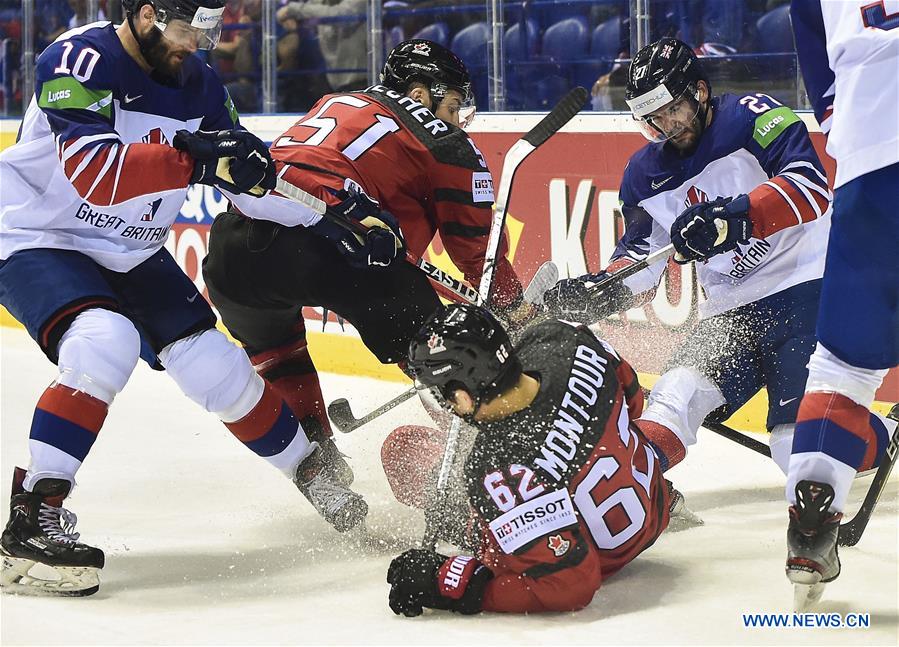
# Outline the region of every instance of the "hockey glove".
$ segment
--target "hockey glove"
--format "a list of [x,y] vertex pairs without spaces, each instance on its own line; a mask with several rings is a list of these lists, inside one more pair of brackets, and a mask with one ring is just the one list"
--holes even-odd
[[398,223],[393,215],[380,209],[379,203],[371,199],[364,193],[351,193],[344,191],[339,191],[334,194],[343,201],[331,209],[339,214],[339,218],[355,223],[361,224],[365,231],[358,233],[352,232],[327,215],[309,229],[333,243],[351,266],[358,268],[364,268],[369,266],[384,267],[389,266],[392,261],[405,253],[405,243]]
[[195,166],[190,182],[209,185],[238,194],[248,194],[260,198],[274,188],[276,183],[275,165],[267,148],[258,137],[244,130],[198,131],[192,133],[186,130],[178,130],[173,140],[173,147],[193,156]]
[[493,573],[482,563],[473,557],[461,556],[447,557],[432,551],[412,548],[396,558],[391,562],[386,579],[391,586],[389,597],[389,605],[394,614],[412,617],[420,615],[424,608],[447,610],[463,614],[475,614],[480,612],[487,582],[493,578]]
[[722,198],[709,202],[698,203],[689,207],[672,223],[670,236],[676,252],[673,259],[678,263],[683,264],[696,260],[706,260],[718,254],[730,251],[736,248],[738,243],[746,243],[752,235],[753,225],[749,217],[749,197],[744,194],[734,198]]
[[591,288],[610,276],[605,271],[597,274],[588,274],[575,278],[563,279],[544,294],[544,304],[546,309],[552,316],[581,323],[592,324],[626,308],[633,298],[632,292],[620,281],[614,281],[601,290],[591,292]]

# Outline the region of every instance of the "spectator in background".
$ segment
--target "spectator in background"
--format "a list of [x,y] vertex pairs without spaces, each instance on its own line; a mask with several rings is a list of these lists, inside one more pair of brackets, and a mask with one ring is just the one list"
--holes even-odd
[[36,27],[35,48],[36,54],[42,51],[60,35],[69,29],[69,22],[73,16],[73,12],[67,0],[37,0],[35,8]]
[[[69,7],[73,13],[72,17],[69,20],[67,29],[71,29],[85,25],[89,23],[87,12],[87,0],[67,0]],[[100,2],[98,8],[97,21],[102,21],[107,19],[104,10],[105,2]]]
[[234,28],[235,26],[248,24],[252,21],[246,13],[244,0],[226,0],[223,16],[223,30],[218,44],[211,54],[213,66],[224,80],[228,81],[234,72],[234,60],[245,39],[249,38],[249,29]]
[[297,30],[299,21],[346,16],[357,16],[354,20],[331,22],[318,22],[316,27],[321,53],[328,70],[349,70],[338,72],[327,72],[328,83],[333,91],[340,92],[361,89],[367,85],[367,30],[365,17],[367,4],[366,0],[306,0],[302,2],[290,2],[277,11],[278,22],[287,30],[293,32]]

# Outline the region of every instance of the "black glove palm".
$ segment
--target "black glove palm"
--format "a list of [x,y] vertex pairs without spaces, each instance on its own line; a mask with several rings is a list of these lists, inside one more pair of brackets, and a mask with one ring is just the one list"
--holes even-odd
[[259,138],[245,130],[199,131],[192,133],[186,130],[178,130],[173,140],[173,146],[178,150],[187,152],[194,160],[195,164],[191,184],[206,184],[237,194],[248,194],[258,197],[275,188],[276,180],[274,163],[266,146]]
[[604,271],[597,274],[588,274],[575,278],[563,279],[544,294],[544,304],[548,312],[553,316],[581,323],[592,324],[627,307],[633,296],[630,290],[619,281],[613,281],[604,288],[598,291],[593,288],[609,277]]
[[371,199],[363,192],[338,191],[333,194],[342,200],[340,204],[330,208],[348,221],[361,224],[365,231],[355,232],[325,216],[310,229],[333,243],[351,266],[361,268],[372,266],[386,267],[396,258],[405,252],[405,243],[398,223],[391,213],[381,210],[379,203]]

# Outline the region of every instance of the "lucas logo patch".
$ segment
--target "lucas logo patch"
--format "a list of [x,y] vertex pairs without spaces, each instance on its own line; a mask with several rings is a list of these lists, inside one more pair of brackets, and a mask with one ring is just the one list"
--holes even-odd
[[577,523],[572,500],[567,490],[556,490],[540,496],[514,508],[492,521],[488,526],[504,553],[510,554],[529,543],[545,536],[549,533],[571,527]]
[[476,172],[472,174],[472,198],[474,203],[481,203],[486,202],[492,204],[495,200],[493,182],[489,172]]
[[547,541],[548,548],[553,552],[556,557],[561,557],[568,551],[571,542],[565,539],[560,535],[556,534],[549,537]]

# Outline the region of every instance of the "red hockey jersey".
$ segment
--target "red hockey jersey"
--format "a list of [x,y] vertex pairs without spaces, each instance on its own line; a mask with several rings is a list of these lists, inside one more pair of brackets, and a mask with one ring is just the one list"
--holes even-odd
[[[333,205],[338,201],[326,188],[343,189],[347,178],[358,183],[366,193],[397,218],[410,251],[421,257],[437,231],[453,262],[473,286],[478,285],[490,228],[494,198],[493,182],[485,159],[465,132],[439,119],[429,110],[411,99],[382,86],[375,86],[364,92],[326,95],[297,123],[272,143],[271,154],[277,162],[288,167],[283,178]],[[507,243],[504,237],[499,250],[492,301],[501,307],[515,302],[521,297],[521,286],[506,257]]]

